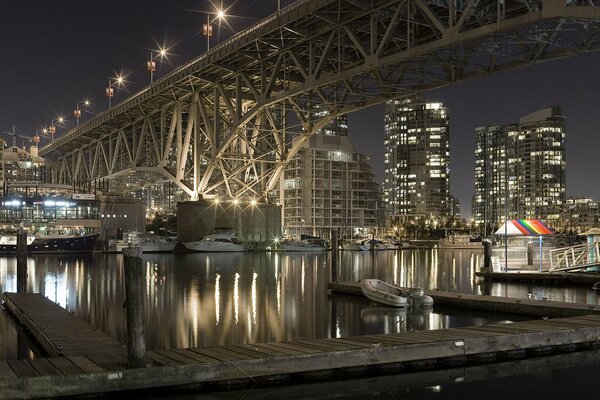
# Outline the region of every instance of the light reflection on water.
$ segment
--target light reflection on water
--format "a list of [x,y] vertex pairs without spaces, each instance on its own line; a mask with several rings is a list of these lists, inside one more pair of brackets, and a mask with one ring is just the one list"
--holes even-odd
[[[364,334],[389,333],[480,324],[509,319],[514,320],[528,318],[511,315],[444,309],[406,311],[376,305],[360,298],[328,295],[327,284],[331,279],[330,254],[266,253],[197,254],[184,255],[162,254],[147,254],[143,256],[146,285],[146,322],[147,344],[149,349],[189,347],[346,336]],[[365,252],[342,252],[339,261],[339,281],[356,281],[366,278],[378,278],[400,286],[525,298],[530,292],[555,300],[597,304],[596,294],[593,290],[524,284],[480,284],[473,273],[482,265],[482,254],[468,250],[432,250]],[[36,256],[28,260],[28,292],[41,293],[113,337],[124,341],[124,278],[122,256],[110,254],[96,254],[87,256]],[[14,325],[3,312],[0,318],[0,359],[14,359],[26,356],[18,342]],[[0,290],[16,291],[16,259],[0,257]]]

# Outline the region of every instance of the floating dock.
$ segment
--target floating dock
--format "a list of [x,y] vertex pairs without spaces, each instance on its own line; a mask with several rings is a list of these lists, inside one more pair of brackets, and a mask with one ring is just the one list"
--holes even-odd
[[[46,398],[171,387],[191,387],[202,392],[273,384],[311,382],[340,377],[382,374],[452,367],[494,360],[503,360],[600,346],[600,314],[502,324],[391,334],[382,334],[329,339],[300,340],[280,342],[148,351],[145,358],[145,368],[128,369],[124,346],[105,341],[93,345],[94,349],[74,347],[65,354],[67,342],[76,338],[65,339],[60,333],[60,321],[56,321],[54,334],[50,335],[44,324],[46,311],[55,310],[55,304],[39,295],[4,293],[5,305],[13,315],[20,315],[28,321],[28,329],[35,338],[46,335],[51,347],[62,349],[61,356],[32,360],[12,360],[0,362],[0,399]],[[78,319],[66,311],[59,319]],[[440,303],[442,296],[436,296],[436,302]]]
[[505,281],[538,281],[574,284],[592,285],[600,280],[600,274],[591,272],[543,272],[527,270],[510,270],[506,272],[487,272],[481,271],[475,272],[475,275],[487,279]]
[[[504,312],[508,313],[529,315],[539,317],[550,317],[554,318],[561,317],[579,316],[600,313],[600,305],[537,300],[479,295],[431,290],[425,290],[424,294],[432,297],[435,305],[441,305],[459,308],[465,308],[497,312]],[[360,288],[360,282],[334,282],[328,284],[328,289],[335,294],[335,293],[365,297]]]

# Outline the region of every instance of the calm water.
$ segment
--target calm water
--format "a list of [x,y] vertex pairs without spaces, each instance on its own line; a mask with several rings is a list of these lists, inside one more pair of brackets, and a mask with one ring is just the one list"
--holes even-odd
[[[521,316],[436,307],[432,310],[409,312],[376,305],[360,298],[328,295],[326,286],[331,276],[329,253],[310,254],[274,253],[197,254],[148,254],[143,256],[146,274],[146,320],[147,344],[149,349],[172,348],[333,337],[477,325],[498,321],[531,319]],[[584,287],[570,288],[524,284],[482,284],[473,274],[482,265],[482,253],[465,250],[436,250],[424,250],[341,253],[339,280],[354,280],[375,277],[401,286],[525,298],[530,292],[554,300],[594,304],[598,302],[597,293]],[[124,280],[122,256],[110,254],[96,254],[88,256],[37,256],[29,259],[28,291],[44,295],[115,338],[124,341]],[[451,392],[469,387],[471,379],[450,377],[424,378],[427,384],[410,387],[402,384],[389,390],[403,396],[427,397],[446,396]],[[0,313],[0,359],[20,359],[33,356],[32,346],[18,338],[17,329],[6,313]],[[16,261],[12,258],[0,258],[0,291],[16,291]],[[584,370],[600,369],[589,357],[580,362],[570,354],[569,362],[545,363],[563,368],[578,368],[582,365],[593,365]],[[372,384],[356,380],[356,386],[348,395],[353,397],[363,387],[369,388]],[[478,376],[477,382],[486,382],[491,376],[471,371],[470,376]],[[514,371],[516,363],[505,363],[507,371]],[[335,390],[335,384],[320,384]]]

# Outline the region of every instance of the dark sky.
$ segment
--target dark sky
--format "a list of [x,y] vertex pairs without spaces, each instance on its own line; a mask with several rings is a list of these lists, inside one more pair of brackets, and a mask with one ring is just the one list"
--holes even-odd
[[[28,137],[62,113],[69,119],[71,128],[74,124],[72,113],[76,102],[88,97],[93,100],[95,113],[106,109],[104,90],[109,78],[121,71],[128,74],[128,93],[134,93],[150,81],[145,66],[150,50],[164,43],[171,47],[170,64],[158,65],[158,77],[206,50],[206,39],[199,34],[207,16],[197,11],[215,10],[206,0],[69,0],[53,1],[31,0],[3,0],[0,6],[0,94],[0,131],[8,131],[14,125]],[[427,99],[442,101],[449,110],[451,119],[451,192],[460,199],[463,216],[469,216],[473,192],[474,128],[481,125],[514,123],[522,116],[545,106],[559,105],[567,119],[567,195],[600,198],[600,188],[594,166],[600,145],[600,54],[593,53],[562,60],[526,67],[424,94]],[[349,115],[350,135],[358,149],[371,157],[373,167],[380,182],[383,177],[383,106],[378,106]],[[235,31],[276,11],[277,0],[226,0],[223,4],[231,8],[229,13],[239,16],[227,18]],[[232,33],[224,29],[221,34],[221,40]],[[122,99],[126,93],[120,91],[116,100]],[[291,1],[281,0],[282,7]]]

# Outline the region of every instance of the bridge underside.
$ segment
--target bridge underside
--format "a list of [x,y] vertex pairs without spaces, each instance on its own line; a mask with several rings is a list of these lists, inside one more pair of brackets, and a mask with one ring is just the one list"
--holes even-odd
[[395,98],[409,97],[421,92],[515,68],[597,49],[600,24],[600,9],[591,2],[544,0],[467,1],[387,0],[300,0],[227,41],[58,139],[41,150],[41,155],[58,159],[57,181],[66,183],[110,180],[112,189],[126,192],[161,181],[172,181],[192,198],[228,197],[269,200],[287,162],[291,160],[309,137],[322,128],[334,117]]

